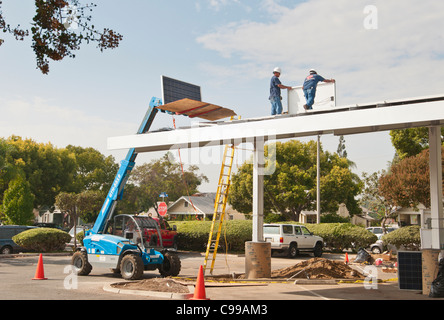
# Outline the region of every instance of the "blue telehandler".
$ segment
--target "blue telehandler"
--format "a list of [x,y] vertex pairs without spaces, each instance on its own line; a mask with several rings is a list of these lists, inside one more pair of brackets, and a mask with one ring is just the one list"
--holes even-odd
[[[72,264],[76,269],[79,275],[88,275],[94,267],[101,267],[110,268],[113,272],[118,273],[126,280],[134,280],[141,279],[144,271],[158,269],[162,276],[177,276],[181,268],[181,262],[176,250],[163,248],[161,235],[157,222],[150,217],[121,214],[113,216],[114,210],[118,200],[122,198],[124,187],[135,164],[137,153],[134,149],[130,149],[126,157],[123,161],[92,229],[85,231],[83,246],[78,247],[72,257]],[[160,99],[153,97],[150,102],[148,110],[141,124],[137,133],[142,134],[148,131],[158,111],[156,107],[162,104]],[[160,241],[160,247],[150,244],[146,237],[149,229],[156,230]]]

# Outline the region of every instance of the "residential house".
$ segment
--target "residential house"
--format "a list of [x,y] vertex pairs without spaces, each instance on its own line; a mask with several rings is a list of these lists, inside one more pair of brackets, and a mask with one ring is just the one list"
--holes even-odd
[[431,217],[431,210],[427,208],[424,205],[420,204],[415,208],[402,208],[397,210],[398,218],[398,224],[401,226],[419,225],[423,227],[428,225]]
[[[169,205],[168,209],[168,213],[171,220],[177,219],[178,220],[183,220],[189,217],[196,217],[203,220],[211,220],[213,216],[214,212],[214,208],[216,193],[198,193],[191,196],[183,196],[177,200],[173,203]],[[225,219],[230,220],[245,220],[244,214],[240,213],[232,208],[228,203],[225,212]]]

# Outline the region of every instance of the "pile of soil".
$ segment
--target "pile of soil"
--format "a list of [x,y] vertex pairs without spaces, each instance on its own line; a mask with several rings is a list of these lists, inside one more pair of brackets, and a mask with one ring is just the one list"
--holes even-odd
[[323,258],[313,258],[309,260],[301,262],[293,266],[288,267],[272,271],[270,276],[273,278],[282,278],[286,279],[290,278],[295,279],[299,278],[318,279],[362,279],[365,277],[360,273],[344,263],[339,261],[333,261]]
[[132,282],[125,282],[112,284],[111,286],[115,288],[121,289],[134,290],[139,290],[160,292],[183,293],[190,293],[187,286],[176,281],[172,279],[164,278],[152,278],[154,279],[149,279]]

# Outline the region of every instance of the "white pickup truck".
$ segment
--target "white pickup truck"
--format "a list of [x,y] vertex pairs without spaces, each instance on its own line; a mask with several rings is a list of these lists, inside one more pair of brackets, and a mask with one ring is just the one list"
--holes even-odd
[[304,225],[284,224],[264,224],[264,240],[271,243],[271,252],[282,252],[287,251],[289,257],[294,258],[298,253],[303,251],[308,252],[312,252],[316,258],[322,256],[323,240],[321,237],[313,235]]

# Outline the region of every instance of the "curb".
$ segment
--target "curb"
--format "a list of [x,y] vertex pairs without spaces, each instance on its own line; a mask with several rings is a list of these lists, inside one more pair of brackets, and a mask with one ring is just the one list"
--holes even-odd
[[[10,258],[22,258],[33,257],[37,257],[41,254],[39,253],[14,253],[12,254],[0,254],[0,259],[5,258],[3,259]],[[59,253],[42,253],[43,256],[72,256],[73,252],[61,252]]]
[[168,299],[183,300],[187,300],[193,297],[193,293],[174,293],[168,292],[148,291],[136,290],[124,289],[120,289],[112,287],[112,284],[106,284],[103,288],[104,291],[119,294],[125,294],[145,296],[163,298]]

